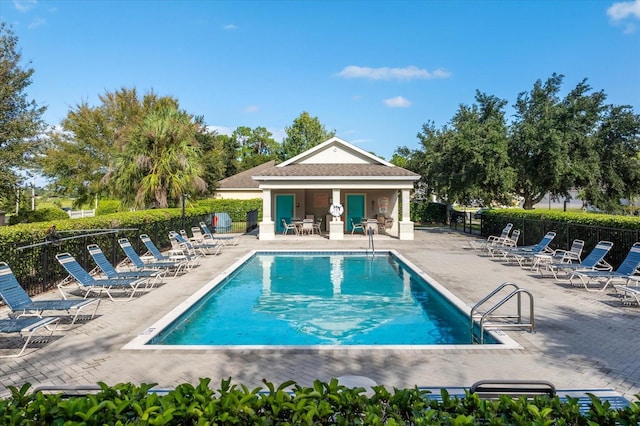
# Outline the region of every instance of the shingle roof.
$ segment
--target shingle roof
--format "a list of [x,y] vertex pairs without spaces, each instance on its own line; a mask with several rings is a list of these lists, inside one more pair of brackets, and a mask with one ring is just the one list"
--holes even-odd
[[272,177],[311,177],[315,176],[330,177],[406,177],[410,178],[418,177],[419,175],[401,167],[391,167],[380,164],[292,164],[284,167],[272,167],[253,174],[253,176]]
[[219,189],[245,189],[252,188],[259,189],[259,182],[252,179],[253,175],[262,174],[262,171],[268,169],[273,168],[275,164],[275,160],[272,160],[247,170],[221,180],[219,183]]

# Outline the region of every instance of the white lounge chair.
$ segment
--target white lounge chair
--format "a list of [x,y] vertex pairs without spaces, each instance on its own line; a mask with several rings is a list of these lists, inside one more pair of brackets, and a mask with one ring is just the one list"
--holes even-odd
[[509,240],[509,236],[513,227],[513,223],[507,223],[501,232],[498,236],[493,235],[489,236],[486,240],[478,241],[469,241],[470,247],[477,251],[487,251],[490,246],[500,246],[504,245],[504,242]]
[[[19,352],[15,354],[5,355],[0,355],[0,358],[20,357],[24,353],[34,334],[37,331],[44,328],[49,331],[48,338],[52,335],[56,328],[60,318],[54,317],[23,317],[21,318],[14,318],[0,319],[0,334],[5,334],[18,333],[24,338],[24,343]],[[53,328],[50,326],[55,325]]]
[[[71,275],[78,285],[85,293],[85,297],[91,293],[96,293],[99,295],[104,292],[113,302],[117,300],[113,298],[112,291],[115,290],[122,291],[126,293],[130,292],[129,299],[132,299],[136,293],[144,289],[150,288],[150,277],[118,279],[96,279],[83,268],[71,254],[67,253],[58,253],[55,257],[67,272]],[[57,286],[64,297],[63,284]]]
[[580,269],[585,270],[604,270],[609,271],[613,269],[611,265],[607,263],[604,259],[614,244],[608,241],[600,241],[589,254],[583,259],[581,263],[573,263],[557,262],[541,264],[538,270],[543,277],[544,275],[543,271],[550,271],[556,280],[559,280],[558,274],[561,272],[565,272],[567,274],[565,278],[569,278],[569,274],[573,271]]
[[581,263],[581,257],[585,242],[579,239],[575,239],[572,244],[569,250],[559,249],[554,250],[553,253],[535,254],[532,263],[531,270],[538,270],[541,264],[548,263]]
[[[635,242],[625,258],[618,268],[614,271],[575,270],[569,277],[571,284],[573,284],[573,278],[578,277],[581,283],[587,291],[604,291],[613,281],[620,281],[628,283],[629,277],[634,275],[640,267],[640,242]],[[591,288],[588,283],[592,280],[598,281],[604,283],[601,288]]]
[[549,231],[545,235],[537,244],[528,246],[510,248],[512,247],[489,247],[489,252],[492,257],[499,258],[508,262],[513,258],[521,266],[530,259],[532,259],[535,254],[549,253],[553,252],[548,246],[555,237],[557,232]]
[[92,299],[60,299],[32,300],[31,298],[22,287],[6,262],[0,262],[0,297],[5,303],[16,318],[27,317],[43,317],[44,312],[55,312],[59,316],[62,310],[69,315],[73,315],[70,326],[74,325],[83,308],[95,305],[90,317],[93,318],[100,304],[100,299],[90,298]]

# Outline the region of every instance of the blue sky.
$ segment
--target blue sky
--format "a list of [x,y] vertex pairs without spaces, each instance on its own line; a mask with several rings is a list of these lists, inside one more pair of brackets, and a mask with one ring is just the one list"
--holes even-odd
[[461,104],[473,104],[476,90],[508,100],[507,115],[511,117],[518,92],[530,91],[537,79],[545,80],[555,72],[565,75],[563,95],[586,77],[594,90],[604,90],[611,104],[632,106],[640,114],[640,0],[628,1],[551,0],[511,1],[335,1],[204,1],[95,1],[0,0],[0,19],[14,27],[25,63],[29,60],[35,71],[32,85],[27,88],[29,98],[49,107],[44,120],[56,126],[72,107],[84,101],[97,106],[99,95],[125,87],[176,97],[187,112],[204,117],[207,124],[226,134],[239,126],[265,127],[281,142],[286,127],[305,110],[340,137],[388,159],[398,146],[418,147],[417,134],[425,122],[432,121],[439,127],[447,123]]

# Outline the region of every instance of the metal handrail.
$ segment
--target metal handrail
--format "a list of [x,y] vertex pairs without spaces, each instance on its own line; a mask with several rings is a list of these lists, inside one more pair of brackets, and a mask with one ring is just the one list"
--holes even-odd
[[375,255],[374,239],[373,236],[374,232],[372,228],[370,227],[368,227],[369,240],[369,244],[368,251],[369,249],[372,251],[372,255]]
[[[534,301],[533,296],[528,290],[519,288],[518,285],[512,282],[503,283],[473,306],[470,313],[470,328],[472,339],[474,335],[474,320],[478,314],[476,312],[479,307],[490,299],[504,288],[510,286],[516,288],[485,312],[480,315],[479,326],[480,324],[480,344],[484,343],[484,332],[485,322],[489,317],[494,318],[500,318],[517,319],[516,324],[502,324],[502,327],[526,327],[533,331],[535,326],[534,321]],[[494,312],[508,301],[515,296],[517,296],[517,315],[512,315],[490,316]],[[521,295],[523,292],[529,296],[529,323],[525,324],[521,323],[522,319],[522,305]]]

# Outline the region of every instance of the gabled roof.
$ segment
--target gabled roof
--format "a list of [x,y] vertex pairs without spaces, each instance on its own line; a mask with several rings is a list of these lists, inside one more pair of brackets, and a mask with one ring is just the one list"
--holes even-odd
[[305,179],[318,180],[332,179],[357,180],[362,179],[369,180],[377,178],[385,180],[419,180],[419,175],[390,163],[347,142],[337,137],[334,137],[278,165],[253,174],[253,179],[260,181],[267,180],[279,180],[290,179],[301,180]]
[[218,190],[233,189],[259,189],[259,183],[251,178],[253,175],[260,174],[264,170],[269,169],[275,166],[275,161],[272,160],[224,179],[220,180]]
[[398,178],[414,180],[418,179],[419,175],[403,168],[372,164],[295,164],[283,168],[276,166],[262,171],[261,173],[254,175],[254,179],[261,180],[268,178],[290,178],[295,177],[316,178],[325,178],[329,179],[342,178],[346,179],[353,178],[371,178],[375,177],[390,178]]
[[395,167],[394,165],[343,140],[337,137],[334,137],[290,159],[279,164],[277,167],[286,167],[295,164],[323,164],[328,163],[333,164],[340,163],[361,164],[365,163],[374,164],[380,164],[391,167]]

